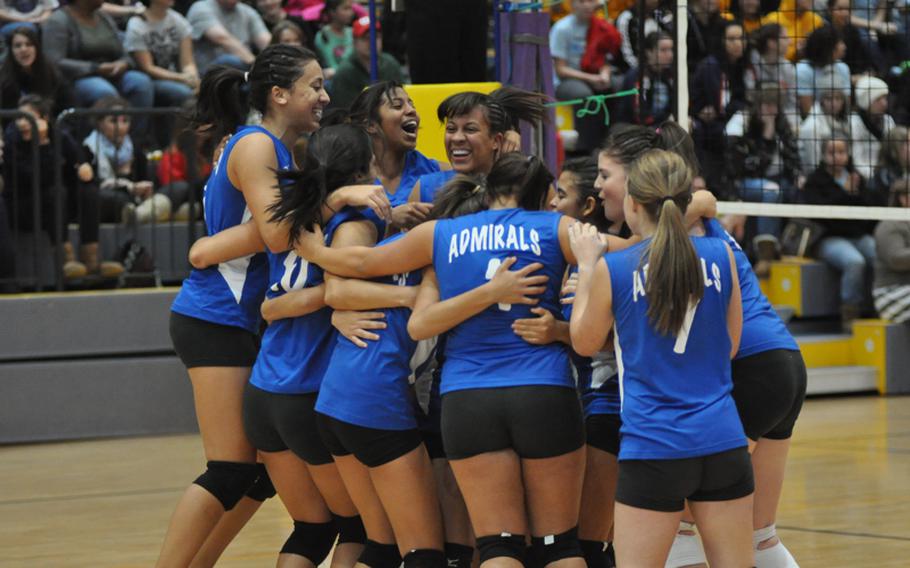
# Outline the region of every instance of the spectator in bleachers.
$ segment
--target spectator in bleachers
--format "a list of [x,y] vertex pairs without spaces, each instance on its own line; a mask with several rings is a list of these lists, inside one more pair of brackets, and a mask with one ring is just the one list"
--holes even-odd
[[780,111],[788,120],[791,132],[796,133],[801,119],[797,104],[796,79],[795,65],[789,61],[785,57],[790,41],[789,36],[780,24],[766,24],[759,29],[755,36],[755,43],[756,49],[752,59],[752,67],[754,75],[754,85],[776,84],[778,86]]
[[[818,223],[824,228],[824,234],[819,241],[817,256],[841,273],[840,291],[842,320],[847,325],[862,314],[864,305],[871,290],[867,283],[875,258],[875,241],[872,235],[876,221],[817,219]],[[835,134],[821,141],[822,161],[808,177],[803,188],[803,196],[806,203],[820,205],[880,206],[885,204],[875,192],[868,190],[862,176],[853,168],[849,152],[850,140]]]
[[[154,92],[151,77],[136,69],[124,50],[117,27],[112,18],[100,10],[102,0],[71,0],[69,4],[56,11],[43,24],[42,38],[46,57],[58,65],[64,77],[73,83],[75,104],[81,107],[88,107],[104,97],[123,96],[133,107],[144,108],[153,106]],[[137,130],[144,130],[144,121],[141,126],[137,123]]]
[[880,153],[879,160],[872,182],[874,189],[880,194],[885,195],[889,193],[895,182],[910,175],[910,130],[904,126],[895,126],[885,137]]
[[[135,144],[130,134],[131,116],[110,114],[97,118],[94,130],[83,140],[83,146],[91,153],[92,161],[99,187],[101,218],[103,222],[146,223],[153,221],[164,221],[170,218],[172,207],[169,196],[155,190],[147,158],[139,145]],[[117,97],[108,97],[98,101],[92,108],[96,110],[113,111],[129,108],[128,102]]]
[[643,46],[645,58],[645,66],[639,82],[639,68],[632,68],[624,76],[621,90],[637,88],[639,92],[636,96],[623,97],[618,100],[613,119],[614,123],[622,122],[645,125],[658,125],[671,117],[673,113],[673,40],[670,35],[662,31],[657,31],[646,36]]
[[879,67],[875,62],[873,52],[869,51],[870,43],[868,37],[864,36],[859,28],[855,27],[851,18],[850,0],[828,0],[828,9],[831,25],[840,35],[844,42],[846,50],[842,58],[843,62],[849,67],[851,75],[855,76],[869,72],[877,71]]
[[838,31],[833,26],[824,26],[812,32],[806,42],[804,52],[805,58],[798,62],[796,66],[797,78],[797,93],[801,112],[803,116],[807,115],[816,101],[816,94],[821,79],[831,73],[838,75],[837,83],[842,86],[845,95],[849,100],[850,94],[851,77],[849,67],[841,60],[845,52],[845,44]]
[[[876,256],[874,271],[873,297],[876,310],[881,318],[898,323],[910,322],[910,222],[886,220],[879,223],[875,230]],[[906,208],[910,207],[910,177],[903,177],[892,186],[890,206]]]
[[285,2],[282,0],[256,0],[256,7],[270,33],[273,35],[273,42],[275,42],[274,38],[276,26],[289,23],[294,25],[300,30],[301,38],[301,45],[310,49],[314,47],[310,38],[306,32],[308,25],[300,18],[289,14],[285,8]]
[[[751,202],[778,203],[791,201],[800,175],[800,164],[797,143],[786,117],[781,113],[780,92],[773,83],[760,85],[750,92],[751,109],[738,111],[727,124],[725,132],[727,140],[726,178],[742,200]],[[758,217],[756,233],[780,237],[781,219],[774,217]]]
[[300,26],[290,20],[285,20],[275,25],[271,30],[272,34],[271,44],[286,44],[297,45],[303,47],[307,47],[307,38],[306,34]]
[[8,38],[12,32],[20,27],[26,27],[36,30],[38,26],[44,22],[59,5],[57,0],[22,0],[16,1],[0,0],[0,33],[4,38]]
[[781,0],[778,10],[768,14],[762,18],[762,25],[776,23],[782,26],[790,38],[790,43],[785,57],[791,61],[797,61],[801,56],[806,41],[811,32],[824,25],[824,20],[813,11],[813,0]]
[[194,108],[192,102],[183,104],[187,112],[180,115],[172,131],[173,137],[169,145],[163,152],[156,169],[156,177],[162,193],[169,196],[174,210],[173,220],[178,221],[187,221],[190,217],[190,200],[194,202],[194,212],[196,219],[203,213],[200,201],[205,183],[212,169],[212,161],[203,156],[198,145],[196,133],[189,129],[186,119]]
[[735,0],[730,3],[730,11],[724,11],[720,14],[727,20],[738,20],[742,23],[744,31],[750,38],[761,26],[762,11],[761,10],[761,0]]
[[857,129],[850,134],[853,139],[852,154],[855,166],[866,180],[871,180],[876,166],[879,162],[880,148],[887,135],[895,125],[895,121],[888,112],[889,104],[889,91],[886,83],[877,77],[863,76],[857,81],[855,87],[856,113],[862,121],[857,125]]
[[353,30],[351,25],[354,15],[352,4],[352,0],[326,0],[322,14],[323,26],[316,34],[314,42],[318,54],[321,60],[326,79],[331,79],[338,67],[350,54],[353,48]]
[[[4,188],[2,176],[0,178],[0,294],[7,294],[19,292],[19,288],[14,279],[16,275],[16,267],[15,258],[16,254],[12,232],[9,225],[9,219],[6,207],[6,201],[3,197]],[[4,142],[0,136],[0,172],[2,174]]]
[[849,137],[855,132],[859,132],[863,122],[856,113],[851,112],[849,96],[844,94],[850,90],[849,79],[830,71],[816,78],[816,100],[810,112],[799,128],[800,161],[804,173],[811,173],[819,164],[822,157],[820,144],[836,132]]
[[[573,0],[571,4],[572,12],[552,26],[549,36],[549,44],[554,66],[556,88],[555,93],[556,99],[564,101],[585,98],[595,94],[606,93],[611,89],[612,71],[605,61],[595,73],[582,70],[582,60],[587,48],[589,32],[597,5],[596,0]],[[589,152],[598,147],[606,133],[602,117],[598,114],[576,119],[576,129],[580,135],[576,148],[580,152]]]
[[718,0],[693,0],[688,3],[688,28],[687,37],[688,65],[692,69],[708,56],[722,57],[724,53],[724,28],[727,20],[720,15]]
[[643,38],[639,38],[639,7],[634,5],[622,12],[616,19],[616,26],[622,38],[622,47],[623,69],[635,68],[639,66],[638,56],[642,41],[654,32],[663,31],[669,33],[672,29],[672,23],[673,15],[672,8],[666,0],[639,0],[643,5],[644,20],[643,27]]
[[199,77],[193,56],[192,31],[188,21],[178,13],[170,8],[174,0],[149,0],[148,9],[140,16],[136,16],[129,20],[126,32],[125,49],[134,58],[138,67],[153,79],[155,104],[159,106],[178,106],[191,97],[199,84]]
[[744,30],[738,22],[724,20],[721,35],[724,45],[721,56],[709,55],[697,66],[690,85],[691,109],[693,116],[692,135],[696,150],[708,187],[717,189],[722,184],[725,148],[724,128],[728,120],[747,105],[745,80],[747,65]]
[[8,37],[9,53],[0,67],[0,108],[7,109],[17,108],[19,99],[26,94],[38,95],[52,103],[51,113],[55,116],[63,109],[71,106],[72,94],[69,87],[64,80],[55,64],[44,55],[37,30],[30,27],[19,27]]
[[[361,91],[372,82],[370,78],[370,57],[371,51],[369,31],[370,22],[368,17],[362,17],[354,22],[353,27],[354,46],[352,51],[342,62],[338,68],[335,76],[329,87],[332,106],[345,108],[349,106]],[[400,83],[404,81],[402,69],[395,58],[382,52],[382,39],[379,33],[380,29],[377,24],[377,35],[378,81],[394,81]]]
[[899,64],[908,57],[907,49],[908,43],[906,20],[899,15],[902,8],[906,14],[907,6],[906,0],[854,0],[852,3],[851,22],[860,32],[861,37],[871,55],[878,64],[879,73],[883,74],[893,65]]
[[[124,269],[119,263],[100,261],[98,247],[99,234],[98,189],[93,180],[93,172],[86,154],[77,142],[62,128],[53,129],[50,119],[50,102],[36,95],[26,95],[19,101],[18,110],[33,116],[37,125],[36,133],[27,119],[20,118],[5,128],[6,163],[4,167],[4,179],[6,190],[3,196],[7,202],[7,209],[16,216],[12,224],[19,230],[38,230],[33,225],[32,210],[36,205],[40,211],[41,228],[46,231],[52,244],[56,243],[58,230],[62,236],[64,252],[63,275],[68,280],[80,279],[90,272],[108,278],[118,276]],[[56,221],[56,194],[54,170],[50,165],[54,163],[53,137],[60,137],[62,178],[64,192],[62,196],[64,213],[59,228]],[[80,248],[79,261],[69,240],[68,222],[72,220],[78,220]],[[36,165],[32,159],[32,140],[37,140],[39,147],[39,161]],[[40,193],[39,202],[35,203],[31,187],[37,176]]]
[[245,70],[251,65],[255,57],[254,50],[264,49],[270,42],[271,36],[262,19],[254,8],[237,0],[197,0],[189,9],[187,17],[192,29],[194,57],[200,73],[205,73],[212,65],[226,65]]

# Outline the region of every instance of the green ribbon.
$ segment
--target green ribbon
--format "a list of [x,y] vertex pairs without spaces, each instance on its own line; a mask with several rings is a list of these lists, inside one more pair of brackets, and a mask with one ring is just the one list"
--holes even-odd
[[609,111],[605,101],[609,99],[635,95],[639,92],[637,88],[631,89],[609,94],[602,94],[589,96],[585,98],[549,103],[544,106],[553,107],[584,104],[585,105],[576,112],[576,117],[581,118],[603,112],[604,116],[604,124],[608,126],[610,123]]

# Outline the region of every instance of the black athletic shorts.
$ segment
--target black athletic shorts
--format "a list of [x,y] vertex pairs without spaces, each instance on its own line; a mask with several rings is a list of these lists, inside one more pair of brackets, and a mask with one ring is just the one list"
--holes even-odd
[[279,452],[289,449],[308,464],[313,466],[324,465],[332,462],[332,457],[322,440],[318,432],[314,407],[318,393],[294,394],[284,394],[267,392],[248,383],[244,389],[242,415],[245,432],[252,445],[258,450],[266,452]]
[[422,444],[421,434],[417,429],[401,430],[391,430],[377,429],[351,424],[318,412],[316,420],[324,443],[333,456],[344,456],[352,454],[364,465],[371,468],[381,466],[409,453]]
[[656,511],[669,512],[682,511],[686,500],[701,501],[724,501],[738,499],[752,494],[754,490],[753,470],[747,446],[696,458],[657,460],[620,460],[616,501],[632,507]]
[[585,420],[586,444],[613,455],[618,456],[620,445],[620,430],[622,422],[619,414],[593,414],[588,416]]
[[801,353],[797,351],[778,349],[753,355],[732,361],[733,395],[746,435],[756,441],[762,437],[777,440],[782,440],[790,438],[806,394],[807,372]]
[[559,456],[581,448],[585,442],[581,405],[575,389],[555,386],[522,386],[512,387],[461,390],[448,393],[442,396],[442,435],[446,453],[450,460],[463,459],[484,453],[512,448],[521,458],[534,459]]
[[172,311],[170,315],[169,329],[174,349],[186,368],[203,367],[252,367],[258,354],[259,346],[259,337],[243,328],[214,323],[177,313]]

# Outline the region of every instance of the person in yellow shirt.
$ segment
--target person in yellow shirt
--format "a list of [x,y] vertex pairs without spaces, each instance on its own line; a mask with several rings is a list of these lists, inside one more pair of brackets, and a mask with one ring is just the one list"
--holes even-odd
[[[762,25],[761,4],[761,0],[737,0],[738,4],[738,13],[734,13],[731,4],[730,0],[726,0],[719,2],[722,17],[730,21],[740,20],[744,31],[749,37]],[[726,4],[726,8],[722,7]]]
[[804,46],[807,38],[811,32],[824,25],[824,20],[812,10],[813,6],[812,0],[781,0],[778,10],[767,15],[761,19],[761,25],[772,23],[780,24],[786,31],[791,40],[786,58],[791,61],[796,61]]

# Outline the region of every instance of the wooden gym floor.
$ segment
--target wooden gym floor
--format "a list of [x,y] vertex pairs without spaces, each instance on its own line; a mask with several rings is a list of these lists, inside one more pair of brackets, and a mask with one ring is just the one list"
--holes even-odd
[[[0,447],[0,567],[146,567],[154,564],[170,513],[183,489],[201,470],[203,463],[199,436],[178,436]],[[778,523],[779,532],[803,568],[842,566],[907,567],[910,556],[910,398],[859,397],[815,399],[807,402],[796,431]],[[276,552],[286,538],[290,524],[278,499],[270,499],[225,554],[219,566],[235,568],[273,566]]]

